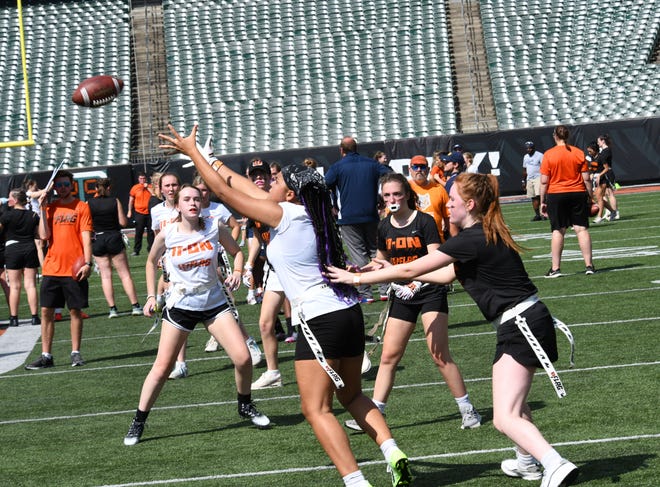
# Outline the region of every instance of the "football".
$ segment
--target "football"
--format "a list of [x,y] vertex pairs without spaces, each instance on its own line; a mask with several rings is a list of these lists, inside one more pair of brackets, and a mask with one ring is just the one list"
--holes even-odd
[[72,265],[71,271],[71,275],[74,280],[78,280],[78,274],[82,268],[86,265],[86,262],[84,256],[81,256],[76,259]]
[[122,80],[116,77],[107,75],[99,75],[87,79],[81,82],[72,95],[72,101],[79,106],[94,108],[103,106],[110,103],[118,97],[122,90],[124,84]]
[[598,204],[594,203],[592,203],[590,207],[590,216],[595,216],[598,214],[599,208]]

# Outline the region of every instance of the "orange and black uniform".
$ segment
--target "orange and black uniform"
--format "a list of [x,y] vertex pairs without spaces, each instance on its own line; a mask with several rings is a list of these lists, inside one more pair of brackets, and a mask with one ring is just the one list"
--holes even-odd
[[152,195],[148,186],[138,183],[131,187],[129,195],[134,198],[133,203],[134,210],[133,215],[135,222],[135,236],[133,253],[137,255],[141,252],[143,235],[146,229],[147,237],[147,251],[149,251],[154,239],[154,233],[152,229],[149,201]]

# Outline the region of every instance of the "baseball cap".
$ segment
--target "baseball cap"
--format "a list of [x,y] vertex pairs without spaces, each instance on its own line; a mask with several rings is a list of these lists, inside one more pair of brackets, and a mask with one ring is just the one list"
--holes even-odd
[[529,148],[534,148],[535,146],[535,144],[531,141],[526,141],[524,145]]
[[463,146],[460,144],[455,144],[452,148],[453,151],[461,151],[463,150]]
[[412,157],[410,161],[410,165],[427,165],[428,167],[428,161],[425,156],[421,155],[416,155]]
[[248,167],[248,174],[251,175],[255,172],[261,171],[268,176],[270,176],[270,168],[267,163],[260,159],[255,160],[251,161]]
[[444,154],[440,156],[441,161],[444,162],[454,162],[452,158],[447,154]]

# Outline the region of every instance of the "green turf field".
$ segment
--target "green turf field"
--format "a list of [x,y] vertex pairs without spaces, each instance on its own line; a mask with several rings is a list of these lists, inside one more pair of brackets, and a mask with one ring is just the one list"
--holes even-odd
[[[0,486],[194,485],[199,486],[338,486],[343,484],[300,413],[292,359],[293,345],[282,344],[280,354],[284,387],[254,392],[253,399],[275,424],[271,430],[259,431],[237,416],[233,369],[224,352],[204,353],[207,332],[198,327],[188,341],[189,378],[168,382],[149,419],[141,444],[126,448],[122,442],[137,403],[139,390],[156,353],[158,333],[140,342],[152,320],[128,316],[130,305],[116,281],[117,303],[123,316],[109,321],[97,274],[91,276],[89,320],[85,322],[82,352],[88,365],[73,369],[68,362],[70,347],[67,321],[57,324],[54,348],[55,368],[41,372],[19,369],[0,375]],[[545,375],[539,373],[529,399],[538,426],[561,453],[580,467],[579,486],[660,486],[660,416],[658,412],[660,356],[657,338],[660,326],[660,193],[619,195],[622,220],[591,227],[596,275],[586,277],[574,234],[568,234],[561,270],[567,276],[549,280],[542,277],[549,267],[550,232],[548,222],[530,223],[532,212],[529,202],[504,205],[505,218],[528,251],[524,254],[527,269],[554,315],[570,325],[577,343],[576,367],[568,369],[568,343],[559,334],[560,360],[555,364],[567,389],[567,397],[559,400]],[[481,429],[460,431],[460,418],[454,402],[430,358],[419,330],[413,335],[388,404],[387,419],[401,448],[411,457],[416,486],[522,486],[539,484],[505,477],[499,469],[500,462],[512,454],[509,441],[492,426],[490,368],[494,347],[494,332],[459,285],[450,297],[450,331],[452,352],[463,373],[473,402],[485,418]],[[375,486],[391,486],[379,448],[364,435],[350,434],[352,445],[364,472]],[[250,333],[258,338],[257,306],[245,306],[245,288],[238,293],[240,311]],[[145,294],[143,256],[130,259],[141,300]],[[379,303],[363,306],[368,323],[372,325],[383,305]],[[376,373],[376,366],[365,376],[364,387],[370,394]],[[336,413],[342,422],[349,416],[336,404]],[[38,343],[29,359],[33,360],[41,348]],[[23,298],[21,316],[29,316]],[[263,364],[255,370],[255,379],[265,369]]]

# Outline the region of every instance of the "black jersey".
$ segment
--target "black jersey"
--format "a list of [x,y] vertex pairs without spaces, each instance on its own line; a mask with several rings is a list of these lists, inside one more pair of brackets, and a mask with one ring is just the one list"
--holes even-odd
[[455,271],[457,278],[467,292],[476,303],[480,310],[487,320],[492,321],[504,311],[531,296],[537,293],[537,289],[528,276],[520,256],[515,250],[509,248],[500,240],[495,244],[487,244],[482,225],[479,223],[465,229],[442,245],[439,250],[457,260],[454,264]]
[[436,243],[440,244],[440,237],[434,219],[429,215],[417,210],[417,214],[411,223],[405,227],[401,228],[397,228],[390,223],[391,216],[379,221],[377,237],[377,249],[389,255],[389,261],[393,264],[399,264],[413,261],[427,254],[427,245]]

